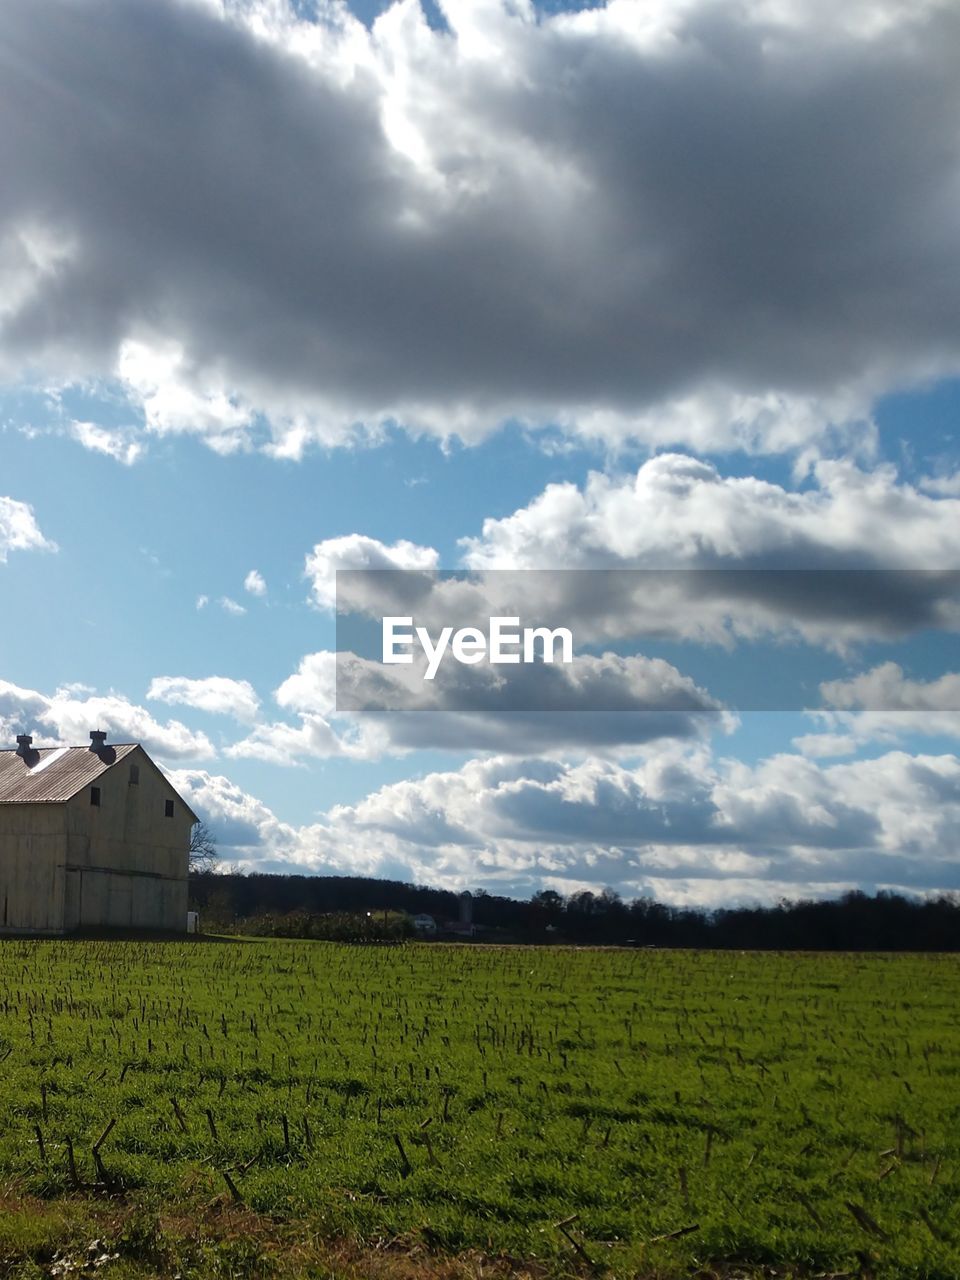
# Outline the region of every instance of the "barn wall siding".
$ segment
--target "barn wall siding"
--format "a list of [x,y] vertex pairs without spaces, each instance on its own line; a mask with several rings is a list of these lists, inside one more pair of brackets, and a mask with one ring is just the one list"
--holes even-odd
[[[129,927],[185,931],[188,893],[187,868],[189,840],[193,817],[148,756],[139,749],[100,777],[100,806],[91,805],[89,787],[67,802],[67,878],[71,883],[65,927]],[[165,803],[173,798],[174,816],[165,816]],[[131,782],[131,768],[139,769],[139,782]]]
[[63,805],[0,805],[0,931],[8,933],[58,933],[63,931],[65,819]]
[[[100,803],[92,805],[90,785],[64,803],[0,805],[0,932],[68,932],[82,927],[143,928],[185,931],[188,900],[188,848],[193,815],[143,750],[138,748],[96,778]],[[174,816],[166,817],[166,802],[173,800]],[[139,771],[138,782],[131,781],[131,765]]]

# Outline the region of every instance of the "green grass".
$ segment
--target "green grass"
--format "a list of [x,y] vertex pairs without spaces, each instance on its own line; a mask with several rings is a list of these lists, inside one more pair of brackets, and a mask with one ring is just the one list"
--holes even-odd
[[542,1274],[588,1269],[586,1259],[616,1275],[690,1276],[709,1266],[731,1274],[872,1272],[878,1277],[956,1280],[960,1264],[960,959],[946,956],[828,955],[409,946],[370,948],[294,942],[155,943],[5,941],[0,950],[0,1275],[49,1275],[56,1250],[77,1249],[96,1224],[107,1257],[95,1274],[216,1275],[197,1223],[219,1221],[218,1257],[231,1257],[225,1275],[354,1274],[294,1256],[293,1246],[420,1250],[420,1275],[451,1255],[521,1258]]

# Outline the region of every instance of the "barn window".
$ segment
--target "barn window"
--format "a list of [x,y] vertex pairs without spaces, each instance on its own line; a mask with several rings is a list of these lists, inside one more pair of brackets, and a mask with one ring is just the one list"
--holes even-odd
[[165,802],[165,816],[171,819],[174,815],[174,801],[168,798]]
[[130,766],[129,781],[130,785],[135,785],[139,784],[139,766],[135,764]]
[[90,802],[92,806],[100,807],[101,801],[101,789],[97,786],[91,786],[90,793]]

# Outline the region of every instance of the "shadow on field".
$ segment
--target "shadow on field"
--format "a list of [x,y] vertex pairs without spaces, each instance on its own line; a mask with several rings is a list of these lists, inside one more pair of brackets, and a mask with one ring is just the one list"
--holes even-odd
[[184,932],[142,929],[115,929],[99,928],[79,930],[64,936],[64,940],[94,940],[174,942],[189,944],[234,944],[250,942],[254,939],[237,936],[198,933],[188,934]]
[[192,934],[170,930],[159,930],[124,928],[88,928],[64,934],[38,933],[21,933],[0,935],[0,943],[6,940],[29,941],[126,941],[149,942],[175,942],[185,944],[235,944],[250,943],[258,939],[247,937],[198,933]]

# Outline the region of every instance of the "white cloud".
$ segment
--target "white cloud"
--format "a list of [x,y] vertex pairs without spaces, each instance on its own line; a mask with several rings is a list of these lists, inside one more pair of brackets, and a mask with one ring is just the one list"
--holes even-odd
[[330,651],[306,655],[300,663],[297,671],[285,680],[275,692],[276,703],[282,708],[297,715],[298,723],[278,722],[256,724],[248,736],[227,748],[225,754],[233,758],[258,760],[289,767],[301,765],[309,760],[342,757],[357,759],[374,759],[384,754],[391,748],[387,734],[373,722],[351,716],[337,716],[335,683],[336,655]]
[[935,476],[925,477],[919,482],[919,487],[931,493],[953,497],[960,497],[960,471]]
[[878,0],[849,5],[669,0],[652,8],[617,0],[577,13],[495,2],[446,5],[446,30],[433,30],[413,0],[391,4],[368,30],[341,5],[322,7],[317,23],[299,19],[283,0],[193,3],[157,0],[145,25],[137,0],[92,0],[89,9],[64,8],[53,25],[33,0],[8,0],[5,37],[18,52],[0,86],[5,185],[0,207],[0,364],[6,377],[118,378],[154,433],[195,431],[221,452],[258,446],[290,458],[309,446],[374,436],[391,424],[473,440],[505,420],[693,448],[795,449],[838,421],[869,437],[868,408],[882,391],[960,369],[955,123],[960,103],[956,5]]
[[924,892],[959,887],[953,837],[960,814],[960,760],[955,756],[912,756],[894,751],[874,760],[823,766],[795,755],[774,756],[752,767],[712,757],[706,749],[673,747],[629,767],[593,759],[575,764],[499,757],[470,761],[459,769],[384,786],[356,804],[333,807],[316,822],[296,829],[281,825],[263,806],[222,779],[193,775],[211,794],[184,793],[195,808],[241,825],[233,854],[251,869],[386,876],[456,888],[477,886],[525,896],[545,886],[565,891],[613,886],[626,896],[648,893],[666,902],[715,906],[737,901],[831,894],[857,886],[894,886]]
[[196,611],[202,611],[209,604],[209,597],[204,594],[199,594],[196,600]]
[[351,534],[324,540],[316,545],[306,557],[305,574],[310,580],[312,597],[315,603],[324,608],[334,608],[337,600],[336,571],[341,570],[417,571],[428,575],[439,566],[439,554],[435,549],[400,540],[390,545],[361,534]]
[[509,516],[484,520],[481,535],[461,538],[462,563],[473,575],[467,580],[438,573],[438,551],[404,541],[389,546],[356,533],[317,544],[305,562],[317,603],[333,607],[335,569],[366,569],[339,578],[340,614],[413,616],[434,632],[447,624],[484,626],[492,615],[520,616],[524,623],[571,627],[576,646],[663,637],[729,645],[738,638],[785,637],[841,649],[863,639],[895,639],[921,628],[960,628],[960,499],[936,497],[900,480],[892,466],[861,467],[851,460],[813,461],[809,484],[793,489],[754,477],[724,476],[711,462],[673,453],[654,456],[631,474],[590,473],[583,485],[554,484]]
[[108,429],[91,422],[74,420],[69,427],[69,434],[84,447],[92,451],[101,453],[125,465],[131,466],[142,457],[145,451],[145,446],[142,440],[135,439],[130,429]]
[[945,712],[960,713],[960,673],[948,673],[929,681],[909,679],[897,663],[889,661],[851,679],[825,682],[820,685],[821,696],[828,705],[840,709],[860,709],[879,712],[920,712],[925,716]]
[[956,881],[952,827],[960,815],[960,761],[955,756],[912,757],[896,751],[876,760],[822,767],[792,755],[773,757],[752,768],[731,761],[715,761],[701,749],[691,754],[664,752],[633,768],[592,760],[569,766],[498,759],[471,763],[458,771],[385,787],[358,804],[330,811],[334,827],[389,834],[422,853],[431,849],[436,857],[527,875],[551,874],[625,886],[645,884],[645,878],[723,878],[731,873],[759,880],[913,883],[936,888]]
[[254,720],[259,709],[259,700],[251,684],[247,681],[215,676],[198,679],[179,677],[159,676],[152,680],[147,693],[147,699],[171,704],[178,704],[217,714],[225,714],[242,721]]
[[336,707],[336,673],[337,655],[329,650],[307,655],[302,659],[296,672],[285,680],[274,693],[279,706],[289,710],[326,716],[333,714]]
[[0,736],[12,742],[16,734],[26,732],[34,734],[38,744],[88,745],[90,730],[103,728],[114,742],[137,741],[161,761],[212,758],[217,753],[205,734],[193,731],[179,721],[159,722],[145,709],[114,693],[98,695],[76,685],[65,686],[50,696],[0,680]]
[[212,374],[208,373],[197,383],[191,381],[182,346],[174,341],[149,342],[142,340],[127,339],[119,347],[114,372],[133,400],[141,405],[147,430],[157,434],[201,434],[212,449],[222,454],[230,454],[249,447],[253,413],[249,407],[243,408]]
[[241,616],[247,613],[246,607],[240,604],[229,596],[221,596],[218,602],[222,610],[233,616]]
[[260,572],[253,568],[245,577],[243,586],[246,592],[257,597],[262,597],[266,595],[267,591],[267,586],[265,580]]
[[[850,460],[814,462],[809,485],[797,490],[754,477],[723,476],[713,464],[681,454],[661,454],[645,462],[632,476],[591,473],[582,488],[570,483],[552,485],[510,516],[484,521],[481,536],[460,539],[466,567],[487,574],[488,593],[547,599],[555,616],[567,618],[582,640],[663,634],[717,641],[777,632],[836,646],[862,638],[892,638],[923,626],[955,628],[960,624],[957,565],[960,561],[960,500],[931,496],[900,480],[892,466],[865,469]],[[658,570],[639,576],[547,572],[548,570]],[[523,572],[503,574],[504,586],[497,585],[495,570]],[[435,590],[439,599],[452,588],[441,582]]]
[[11,550],[37,550],[56,551],[58,546],[43,535],[36,521],[32,506],[24,502],[7,497],[0,496],[0,564],[5,563]]
[[335,835],[321,824],[298,828],[280,821],[268,806],[224,776],[197,769],[173,769],[167,771],[172,783],[210,828],[216,840],[218,856],[226,865],[243,870],[300,873],[367,875],[409,880],[414,878],[413,867],[396,861],[392,851],[394,841],[382,840],[373,845],[364,837],[353,837],[348,831]]
[[899,479],[890,465],[865,470],[849,460],[822,460],[813,464],[813,485],[796,491],[752,476],[723,476],[712,463],[676,453],[656,455],[628,476],[592,472],[582,489],[571,483],[555,484],[509,517],[485,520],[481,536],[461,539],[465,564],[472,569],[520,569],[634,567],[665,568],[773,567],[778,569],[867,568],[952,569],[960,560],[960,499],[931,497]]
[[292,844],[295,838],[294,829],[279,821],[268,807],[224,776],[197,769],[168,769],[167,773],[172,783],[191,807],[209,826],[217,842],[219,855],[234,863],[248,856],[263,858],[267,855],[277,857],[286,845]]
[[[819,689],[826,708],[810,712],[828,728],[828,733],[810,735],[797,740],[796,745],[807,754],[838,754],[840,745],[850,743],[857,747],[877,741],[893,743],[909,735],[960,737],[960,673],[947,673],[929,681],[908,678],[898,662],[888,661],[852,678],[822,682]],[[829,751],[831,741],[837,743],[838,751]],[[826,750],[816,750],[821,739]]]
[[300,716],[297,726],[282,722],[260,723],[254,726],[248,736],[224,749],[224,755],[236,759],[249,759],[289,767],[301,766],[308,760],[341,757],[359,759],[371,759],[383,754],[388,746],[385,736],[377,731],[375,726],[368,726],[348,720],[338,722],[320,715],[306,713]]
[[805,756],[812,758],[841,757],[854,754],[862,743],[854,734],[828,733],[803,734],[793,739],[793,746]]

